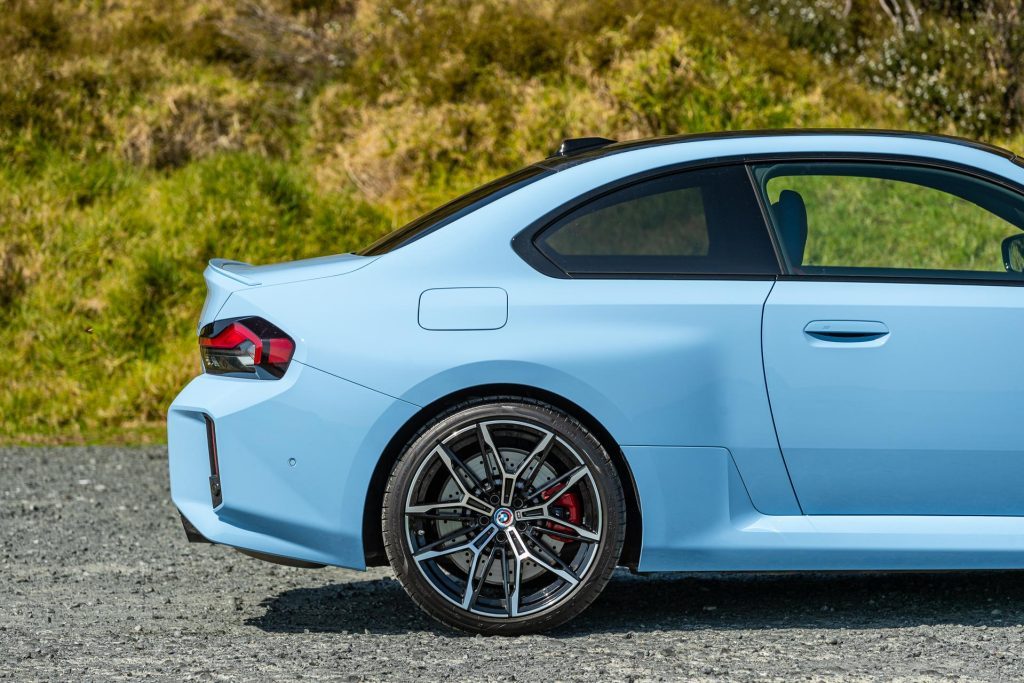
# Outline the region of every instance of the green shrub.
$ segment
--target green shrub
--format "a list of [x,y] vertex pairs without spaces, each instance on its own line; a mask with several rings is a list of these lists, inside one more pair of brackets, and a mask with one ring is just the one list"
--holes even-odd
[[[1018,0],[928,0],[918,3],[901,0],[887,0],[883,3],[848,3],[843,0],[730,0],[730,4],[785,35],[792,45],[810,50],[828,63],[836,63],[853,77],[898,97],[908,123],[915,128],[977,136],[1011,137],[1024,125],[1024,12]],[[900,7],[892,16],[885,13],[884,7]]]

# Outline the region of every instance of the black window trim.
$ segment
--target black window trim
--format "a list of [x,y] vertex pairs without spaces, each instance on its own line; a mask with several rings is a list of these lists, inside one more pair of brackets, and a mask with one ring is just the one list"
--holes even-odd
[[[764,198],[753,174],[754,164],[806,162],[866,162],[921,166],[961,173],[1001,186],[1024,198],[1024,185],[983,169],[957,162],[910,155],[899,155],[871,152],[774,152],[772,153],[734,155],[694,160],[648,169],[605,183],[579,195],[548,212],[517,233],[512,239],[511,247],[529,265],[542,274],[557,279],[702,280],[862,282],[904,284],[948,284],[1024,287],[1024,278],[1020,281],[962,277],[936,277],[798,274],[791,271],[783,256],[777,234]],[[768,231],[780,274],[735,274],[729,273],[697,274],[691,273],[567,272],[548,258],[536,244],[538,237],[555,223],[589,202],[634,184],[661,177],[694,170],[744,165],[762,215],[763,227]]]

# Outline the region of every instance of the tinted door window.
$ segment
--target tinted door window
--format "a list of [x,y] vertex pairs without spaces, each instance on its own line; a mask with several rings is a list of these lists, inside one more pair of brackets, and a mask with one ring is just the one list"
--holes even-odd
[[638,182],[610,192],[575,210],[544,231],[536,243],[546,256],[568,273],[617,274],[773,274],[778,272],[778,264],[749,179],[743,167],[722,167],[680,173]]
[[948,170],[906,165],[867,163],[801,163],[764,166],[755,169],[791,270],[796,273],[922,277],[957,277],[991,279],[1021,279],[1020,264],[1004,263],[1004,240],[1020,235],[1024,222],[1024,201],[1018,193],[981,179]]

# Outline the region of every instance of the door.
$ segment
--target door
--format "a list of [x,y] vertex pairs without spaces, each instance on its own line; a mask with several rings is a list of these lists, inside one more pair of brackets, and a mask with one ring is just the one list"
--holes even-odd
[[801,507],[807,514],[966,515],[1023,515],[1024,503],[1024,286],[1012,257],[1024,224],[1024,202],[1013,190],[977,177],[934,167],[895,164],[810,162],[763,165],[754,169],[786,259],[788,275],[775,285],[766,303],[762,331],[766,382],[780,445]]

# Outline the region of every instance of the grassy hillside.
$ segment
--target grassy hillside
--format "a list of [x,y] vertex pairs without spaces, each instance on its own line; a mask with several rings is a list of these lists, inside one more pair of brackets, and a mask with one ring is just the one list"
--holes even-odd
[[0,442],[159,441],[169,399],[197,370],[193,325],[203,298],[202,267],[213,255],[263,262],[354,250],[424,210],[486,180],[548,154],[563,137],[597,134],[623,139],[669,133],[759,127],[834,126],[901,127],[965,133],[1014,144],[1021,130],[1014,98],[1013,41],[997,31],[1001,15],[924,2],[919,27],[896,24],[874,4],[848,11],[843,1],[760,3],[750,0],[693,0],[658,3],[635,0],[342,1],[8,0],[0,14],[0,344]]

